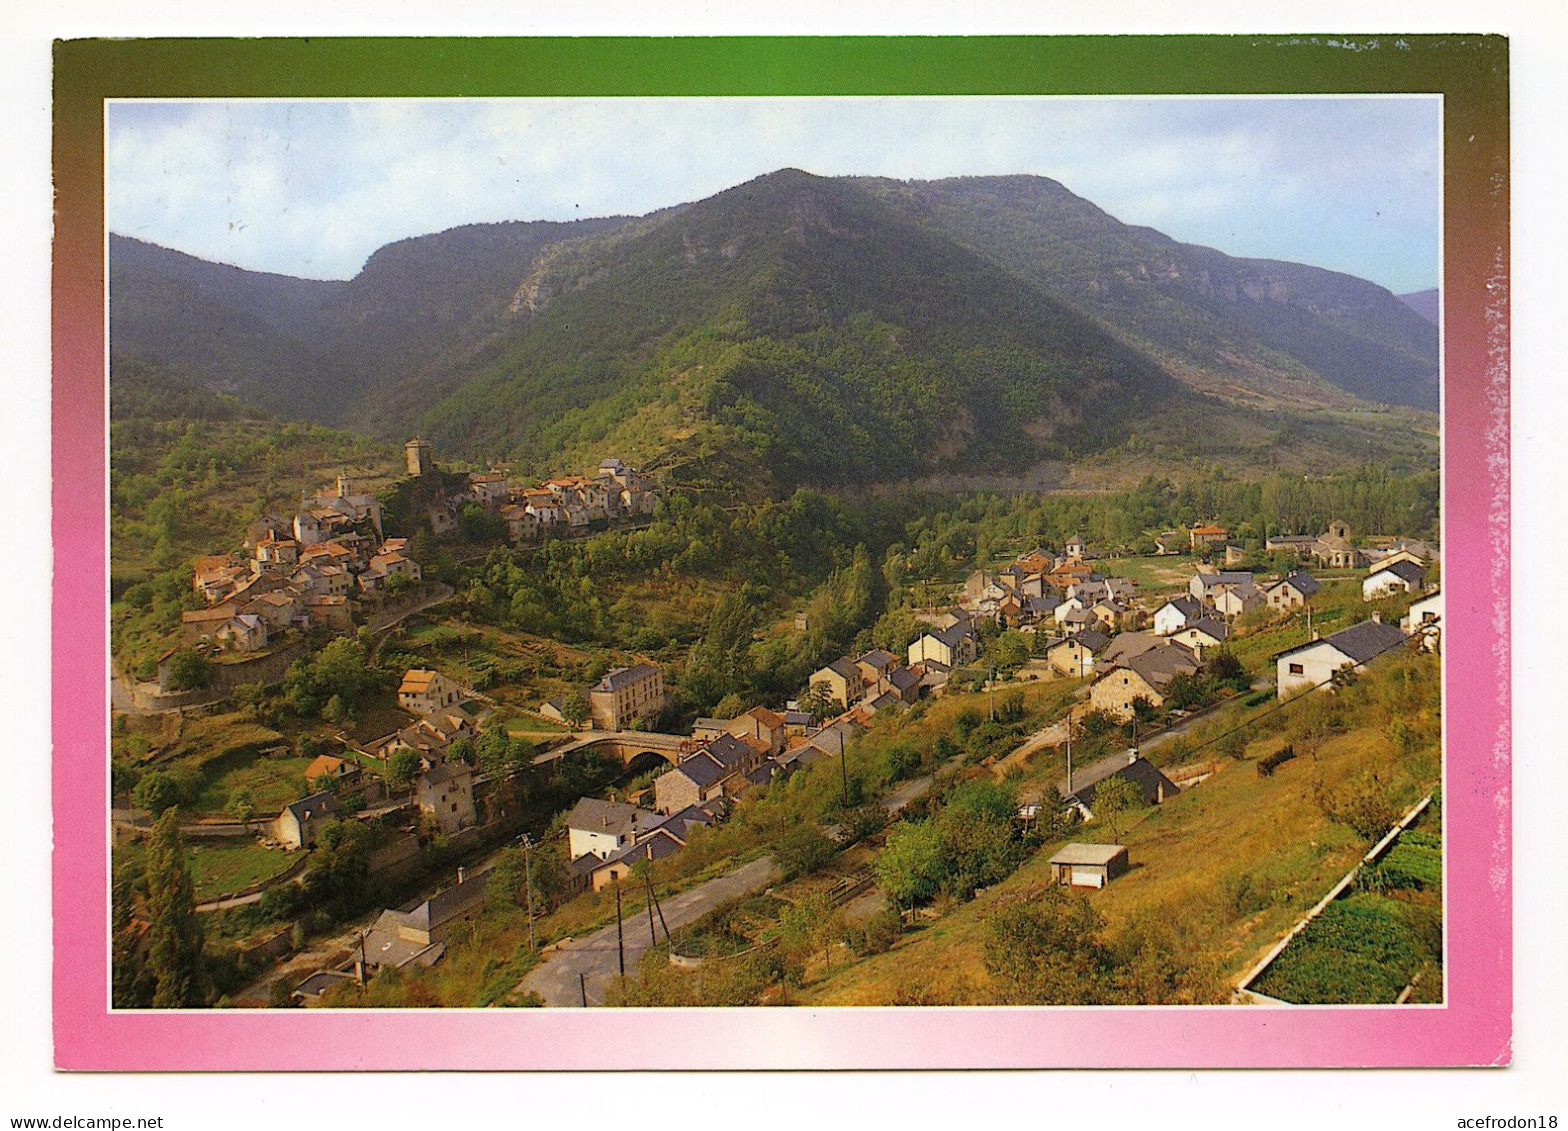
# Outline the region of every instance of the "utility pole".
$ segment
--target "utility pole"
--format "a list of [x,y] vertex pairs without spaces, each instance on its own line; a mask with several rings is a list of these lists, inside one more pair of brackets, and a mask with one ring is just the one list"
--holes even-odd
[[1067,774],[1067,790],[1070,797],[1072,791],[1072,750],[1071,746],[1072,730],[1072,711],[1070,706],[1067,716],[1067,733],[1066,752]]
[[580,972],[579,975],[581,1002],[583,1008],[588,1008],[588,1002],[586,994],[585,973]]
[[990,679],[988,685],[988,710],[990,720],[995,721],[995,708],[994,697],[996,674],[996,668],[994,663],[990,669]]
[[841,748],[840,754],[842,785],[842,801],[843,805],[847,810],[849,803],[847,768],[847,747],[844,743],[841,734],[840,739]]
[[624,936],[622,905],[622,892],[617,880],[616,885],[617,921],[617,932],[619,971],[623,992],[624,988],[626,972],[625,965]]
[[525,865],[525,882],[527,893],[527,912],[529,931],[529,943],[531,952],[536,948],[534,924],[534,913],[529,850],[531,843],[531,837],[525,832],[522,838],[522,843]]
[[657,937],[654,919],[653,893],[651,881],[651,845],[647,850],[647,861],[650,871],[645,872],[645,885],[647,901],[647,913],[650,930],[650,945],[657,947]]

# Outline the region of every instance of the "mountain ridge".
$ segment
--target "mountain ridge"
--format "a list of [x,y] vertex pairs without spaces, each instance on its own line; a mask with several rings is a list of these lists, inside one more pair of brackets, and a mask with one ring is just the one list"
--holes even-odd
[[295,280],[207,262],[120,236],[110,236],[112,353],[116,359],[148,361],[281,415],[359,427],[389,438],[424,430],[455,451],[539,462],[609,444],[636,459],[706,461],[722,451],[774,485],[909,476],[1075,457],[1115,445],[1137,420],[1172,404],[1353,410],[1365,400],[1425,404],[1428,354],[1435,397],[1435,333],[1394,296],[1370,283],[1303,265],[1234,258],[1123,223],[1054,180],[1026,176],[906,182],[779,170],[700,200],[637,217],[466,225],[380,247],[350,281]]

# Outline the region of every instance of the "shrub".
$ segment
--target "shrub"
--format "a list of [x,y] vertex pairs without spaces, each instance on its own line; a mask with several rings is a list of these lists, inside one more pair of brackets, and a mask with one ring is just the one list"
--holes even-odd
[[1261,760],[1257,764],[1258,775],[1264,777],[1271,776],[1276,768],[1286,762],[1295,758],[1295,750],[1293,745],[1287,744],[1279,750]]

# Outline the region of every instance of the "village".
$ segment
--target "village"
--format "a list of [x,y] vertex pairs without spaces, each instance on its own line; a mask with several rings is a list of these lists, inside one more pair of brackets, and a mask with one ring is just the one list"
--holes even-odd
[[[404,669],[392,708],[338,712],[343,722],[304,745],[303,788],[274,812],[231,800],[226,817],[193,817],[185,831],[206,845],[258,838],[263,850],[304,858],[343,841],[345,824],[370,828],[365,874],[421,896],[385,909],[338,949],[310,951],[296,926],[241,941],[250,968],[298,953],[321,964],[303,971],[296,956],[275,980],[269,1003],[312,1002],[384,970],[426,969],[441,961],[450,939],[485,913],[489,874],[507,851],[554,853],[559,864],[546,907],[612,890],[616,896],[726,822],[737,805],[824,761],[846,767],[863,735],[896,716],[953,695],[985,702],[994,718],[997,690],[1054,684],[1071,690],[1013,754],[1061,757],[1065,770],[1053,787],[1020,790],[1017,821],[1092,830],[1110,785],[1125,781],[1137,806],[1156,807],[1205,781],[1204,767],[1160,768],[1139,751],[1152,737],[1178,734],[1218,708],[1327,690],[1387,654],[1408,648],[1439,652],[1443,604],[1434,547],[1399,535],[1359,540],[1338,520],[1317,535],[1271,535],[1262,548],[1276,571],[1240,568],[1250,554],[1213,522],[1161,533],[1135,581],[1075,534],[1058,551],[1037,547],[1002,566],[974,569],[951,594],[951,605],[911,610],[918,627],[901,652],[878,647],[824,664],[787,701],[754,704],[728,718],[697,717],[687,733],[659,733],[669,702],[660,665],[643,658],[606,670],[596,682],[532,704],[538,726],[560,733],[541,746],[518,741],[516,716],[499,726],[495,686],[483,692],[435,666]],[[427,583],[407,537],[386,535],[382,505],[342,475],[285,521],[265,517],[247,527],[244,554],[197,558],[191,584],[206,606],[181,614],[181,642],[160,655],[156,688],[137,703],[178,713],[277,679],[340,639],[364,645],[452,597],[451,588]],[[459,489],[423,497],[423,521],[438,537],[456,530],[465,506],[500,519],[513,546],[652,513],[660,496],[651,481],[612,458],[590,476],[557,476],[534,488],[509,483],[504,473],[466,473]],[[1127,848],[1099,835],[1058,844],[1049,859],[1055,882],[1098,890],[1127,872]],[[201,904],[207,912],[262,904],[306,879],[294,862]],[[544,809],[523,781],[587,759],[602,784],[575,797],[552,793]],[[1312,620],[1325,584],[1358,595],[1368,614],[1325,633]],[[950,763],[879,801],[887,818],[918,811]],[[407,480],[437,475],[427,441],[405,445]],[[121,813],[122,831],[136,837],[158,813],[139,809],[152,791],[143,788]],[[533,864],[527,864],[530,934],[536,917]],[[1074,741],[1099,755],[1074,766]],[[829,841],[853,843],[851,830],[828,828]],[[1004,637],[1025,643],[1023,653],[998,647]],[[257,677],[255,659],[282,658]],[[441,877],[440,861],[464,861]],[[1403,617],[1384,619],[1392,600]]]

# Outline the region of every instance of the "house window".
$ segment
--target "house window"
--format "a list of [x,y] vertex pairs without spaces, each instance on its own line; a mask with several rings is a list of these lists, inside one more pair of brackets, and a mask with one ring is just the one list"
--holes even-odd
[[1290,663],[1288,667],[1289,674],[1296,675],[1300,675],[1304,674],[1304,666],[1299,663]]

